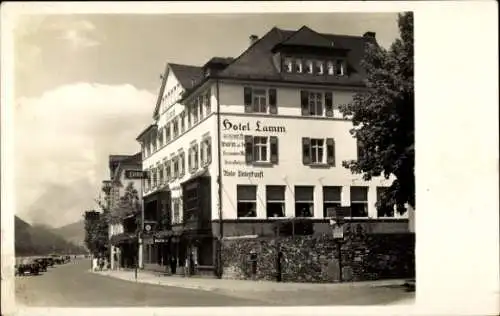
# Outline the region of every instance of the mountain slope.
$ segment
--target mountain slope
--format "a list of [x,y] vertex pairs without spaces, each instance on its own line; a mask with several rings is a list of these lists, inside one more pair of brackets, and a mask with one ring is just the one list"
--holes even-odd
[[85,224],[84,220],[80,220],[80,221],[54,229],[54,233],[60,236],[66,240],[73,243],[77,245],[85,246],[84,240],[85,236]]
[[85,249],[82,247],[67,241],[49,228],[42,226],[30,225],[15,215],[15,248],[16,256],[45,255],[53,252],[60,253],[84,253]]

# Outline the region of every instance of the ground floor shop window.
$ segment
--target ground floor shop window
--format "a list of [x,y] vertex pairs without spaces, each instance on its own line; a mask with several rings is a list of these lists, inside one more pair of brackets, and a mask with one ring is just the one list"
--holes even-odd
[[295,186],[295,217],[312,217],[314,212],[314,186]]
[[268,218],[277,217],[285,217],[285,186],[266,186],[266,215]]
[[341,193],[342,187],[338,186],[324,186],[323,189],[323,215],[324,217],[328,217],[327,210],[330,208],[336,208],[341,206]]
[[368,217],[368,187],[355,186],[351,188],[351,217]]
[[257,200],[257,186],[253,185],[237,185],[237,214],[238,218],[242,218],[255,217],[257,216],[256,212]]

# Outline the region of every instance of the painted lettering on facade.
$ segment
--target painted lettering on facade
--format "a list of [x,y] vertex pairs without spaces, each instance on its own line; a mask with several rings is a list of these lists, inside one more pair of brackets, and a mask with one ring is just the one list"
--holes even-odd
[[259,120],[257,120],[253,125],[249,122],[244,123],[240,122],[233,122],[228,119],[224,119],[223,123],[223,127],[224,131],[255,132],[281,133],[287,132],[285,126],[279,125],[274,125],[266,124]]
[[262,171],[252,171],[234,170],[223,170],[223,175],[229,177],[237,177],[256,178],[263,178],[264,174],[264,172]]

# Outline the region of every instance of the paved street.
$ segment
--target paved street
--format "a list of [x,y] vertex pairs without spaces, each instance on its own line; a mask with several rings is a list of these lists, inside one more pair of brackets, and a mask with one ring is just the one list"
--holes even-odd
[[[343,287],[325,292],[324,288],[318,290],[285,292],[281,291],[258,291],[240,290],[226,291],[222,289],[212,290],[189,289],[181,287],[132,282],[88,272],[91,263],[87,260],[80,260],[52,268],[48,272],[38,276],[25,276],[16,278],[16,298],[18,304],[36,307],[50,306],[59,307],[98,307],[131,306],[141,307],[146,306],[158,307],[181,306],[216,306],[297,305],[357,305],[390,304],[413,297],[414,293],[408,293],[399,286],[360,287],[353,288]],[[212,280],[208,282],[217,282],[220,280]]]

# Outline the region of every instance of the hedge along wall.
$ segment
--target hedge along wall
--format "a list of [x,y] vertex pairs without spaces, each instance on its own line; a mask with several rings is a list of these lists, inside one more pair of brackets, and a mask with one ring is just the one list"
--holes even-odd
[[[222,251],[224,278],[267,280],[277,280],[278,268],[278,248],[281,252],[281,277],[283,282],[339,282],[338,255],[337,245],[330,234],[274,238],[264,238],[224,240]],[[413,277],[415,272],[414,259],[414,251],[415,239],[414,234],[371,234],[346,232],[341,248],[344,281],[354,281],[371,280],[387,278],[402,278]],[[252,263],[250,256],[252,252],[256,252],[256,274],[252,274]]]

